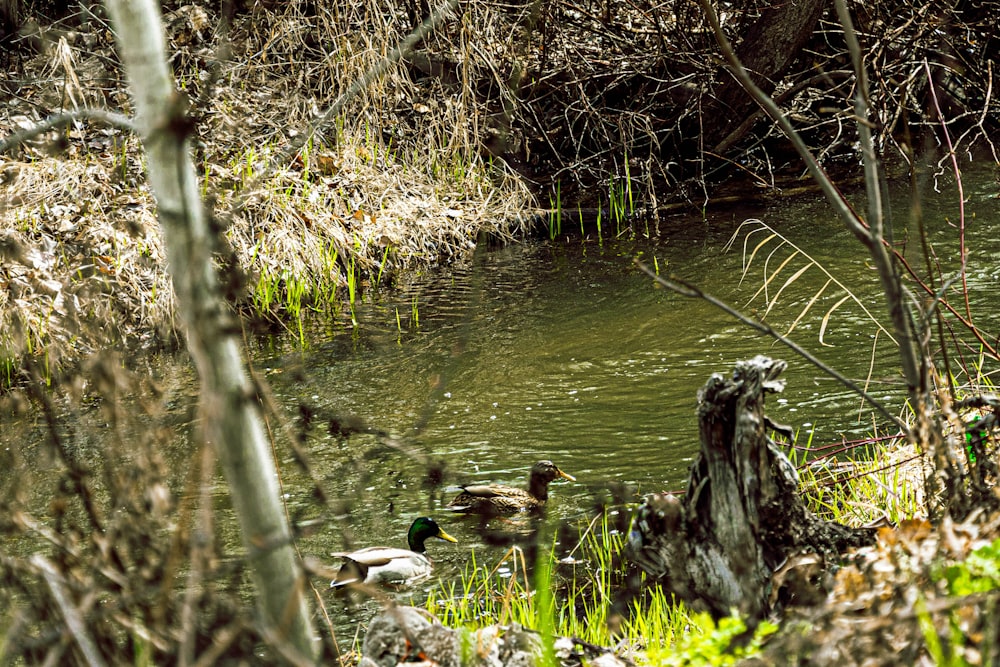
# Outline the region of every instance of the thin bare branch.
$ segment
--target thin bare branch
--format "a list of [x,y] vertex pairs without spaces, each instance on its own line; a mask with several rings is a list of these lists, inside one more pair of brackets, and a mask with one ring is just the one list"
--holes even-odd
[[870,247],[871,241],[870,235],[858,216],[812,154],[785,114],[781,110],[770,96],[765,93],[756,85],[736,55],[721,26],[717,15],[709,0],[700,0],[701,5],[712,27],[721,50],[732,72],[748,92],[780,128],[793,145],[803,160],[809,173],[818,184],[829,202],[834,208],[851,231],[866,247]]
[[12,134],[0,141],[0,154],[4,153],[11,149],[53,129],[61,128],[74,122],[82,120],[94,121],[129,132],[137,132],[136,127],[132,120],[126,116],[103,109],[89,108],[82,108],[72,111],[50,116],[32,127]]
[[948,146],[948,155],[950,159],[955,177],[958,194],[959,215],[960,273],[962,283],[966,317],[971,324],[973,320],[969,298],[969,292],[967,280],[967,250],[965,240],[965,199],[961,172],[946,121],[941,109],[928,62],[925,58],[922,64],[927,76],[929,90],[933,104],[941,125],[941,129]]
[[896,341],[903,373],[906,379],[912,401],[922,400],[927,393],[926,374],[916,349],[912,317],[903,300],[899,272],[893,262],[886,246],[892,244],[891,227],[887,236],[885,232],[878,161],[876,156],[869,118],[867,77],[857,37],[849,11],[844,0],[834,0],[837,11],[851,55],[857,83],[854,98],[854,105],[865,176],[869,215],[868,226],[869,232],[867,245],[878,273],[896,335]]
[[790,339],[763,323],[751,319],[726,303],[675,276],[670,279],[664,279],[643,263],[636,259],[635,264],[658,284],[684,296],[702,299],[733,317],[742,323],[780,342],[825,373],[856,393],[897,426],[906,434],[909,430],[905,422],[893,414],[879,401],[854,382],[841,374]]

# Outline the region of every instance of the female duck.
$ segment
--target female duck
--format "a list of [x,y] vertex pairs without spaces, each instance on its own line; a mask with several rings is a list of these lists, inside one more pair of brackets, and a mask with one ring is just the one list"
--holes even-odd
[[548,484],[558,478],[576,481],[574,477],[560,470],[551,460],[541,460],[532,467],[527,490],[498,484],[484,485],[462,485],[463,491],[447,505],[454,511],[470,513],[497,514],[509,514],[522,511],[537,510],[544,506],[548,498]]
[[430,517],[418,517],[409,528],[407,538],[409,549],[379,546],[366,548],[352,552],[335,554],[345,561],[330,587],[339,587],[354,583],[361,583],[373,585],[405,585],[431,575],[432,563],[425,553],[425,540],[434,537],[454,543],[456,539],[448,534]]

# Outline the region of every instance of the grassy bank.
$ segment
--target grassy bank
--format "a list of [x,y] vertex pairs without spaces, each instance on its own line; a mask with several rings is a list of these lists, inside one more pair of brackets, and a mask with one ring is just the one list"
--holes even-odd
[[[713,654],[718,660],[717,664],[731,664],[737,658],[755,653],[759,646],[758,640],[738,651],[730,651],[730,641],[747,629],[739,618],[727,619],[717,624],[706,614],[692,611],[656,586],[630,591],[629,579],[639,575],[622,556],[627,536],[614,528],[614,523],[606,512],[582,527],[575,546],[563,545],[540,549],[537,562],[528,564],[524,551],[515,546],[495,562],[484,564],[471,560],[459,583],[451,582],[431,592],[425,608],[448,625],[473,630],[495,624],[506,626],[517,624],[551,637],[570,637],[579,642],[613,649],[617,655],[640,664],[689,664],[683,656]],[[755,633],[759,640],[773,632],[776,626],[767,623]]]
[[[255,321],[270,321],[295,332],[304,312],[339,309],[367,290],[385,288],[415,269],[467,259],[482,232],[508,239],[520,232],[519,215],[532,204],[525,188],[509,170],[474,150],[477,112],[465,91],[415,79],[411,70],[400,64],[355,99],[329,125],[314,127],[317,112],[385,55],[385,45],[397,43],[405,28],[390,20],[361,35],[332,3],[312,17],[296,14],[302,7],[258,9],[237,17],[228,31],[204,29],[211,18],[195,7],[166,16],[179,87],[192,97],[204,202],[213,210],[220,233],[219,259],[231,300]],[[51,376],[101,349],[174,346],[173,298],[138,137],[95,121],[79,121],[8,154],[3,166],[4,205],[0,209],[0,285],[0,386],[15,383],[22,360],[31,359],[43,375]],[[24,63],[15,101],[0,118],[0,137],[44,119],[44,109],[115,105],[128,114],[130,103],[108,33],[96,22],[71,32],[54,27],[41,35],[40,52]],[[319,29],[340,45],[336,62],[303,47],[303,34]],[[228,51],[236,55],[215,65],[205,58]],[[287,156],[284,149],[309,134],[301,149]],[[350,13],[376,9],[350,4]],[[403,124],[418,126],[405,133],[395,131]]]

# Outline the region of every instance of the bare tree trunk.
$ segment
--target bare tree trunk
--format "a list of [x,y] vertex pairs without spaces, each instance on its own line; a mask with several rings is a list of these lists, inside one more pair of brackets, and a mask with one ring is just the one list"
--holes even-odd
[[[687,493],[682,499],[669,494],[653,494],[640,508],[629,538],[628,555],[668,590],[689,603],[705,607],[716,616],[727,616],[735,607],[751,623],[764,618],[781,592],[772,588],[772,576],[794,556],[807,552],[818,555],[820,562],[827,563],[850,547],[872,542],[873,531],[856,530],[818,518],[806,508],[797,493],[797,480],[793,465],[768,436],[768,429],[774,427],[764,414],[764,393],[781,391],[784,383],[777,378],[787,364],[759,355],[751,360],[738,363],[731,377],[714,374],[699,393],[700,454],[692,467]],[[809,595],[801,588],[789,592],[791,597]]]
[[[813,34],[817,23],[827,5],[827,0],[797,0],[796,2],[776,3],[762,11],[760,16],[741,38],[736,54],[759,87],[770,94],[799,55],[802,48]],[[743,121],[758,110],[755,100],[746,94],[744,87],[736,78],[727,78],[704,113],[704,117],[716,120],[706,126],[705,146],[718,151],[722,142],[727,146],[739,140],[734,131],[744,134],[751,128],[743,126]]]
[[290,542],[290,533],[283,510],[271,452],[253,398],[255,391],[244,370],[240,347],[232,334],[233,324],[219,293],[218,282],[211,262],[214,239],[204,214],[188,142],[189,128],[183,97],[176,91],[166,58],[159,4],[150,0],[106,0],[136,103],[137,123],[148,158],[148,174],[156,199],[180,316],[186,331],[188,347],[201,378],[201,397],[206,436],[215,447],[229,485],[262,610],[266,633],[285,642],[307,660],[313,660],[317,649],[303,592],[303,578]]

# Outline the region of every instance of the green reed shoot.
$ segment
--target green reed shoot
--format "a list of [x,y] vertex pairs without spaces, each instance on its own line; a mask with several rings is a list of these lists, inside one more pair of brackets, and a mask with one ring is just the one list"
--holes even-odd
[[550,207],[551,211],[549,217],[549,234],[550,240],[554,240],[561,232],[561,219],[562,215],[561,194],[561,182],[557,182],[556,187],[555,200],[550,195]]
[[285,308],[296,321],[300,345],[305,346],[306,341],[305,337],[302,313],[302,305],[308,289],[307,281],[300,279],[286,271],[284,279],[286,299]]
[[0,381],[0,387],[9,387],[13,386],[14,379],[16,372],[16,364],[14,358],[5,356],[0,361],[0,376],[2,376],[2,381]]
[[460,155],[454,155],[451,157],[452,161],[452,166],[451,175],[452,179],[455,184],[460,184],[464,182],[467,176],[472,170],[471,165],[466,164]]
[[[151,666],[155,664],[153,658],[152,641],[141,632],[132,631],[133,655],[132,665],[138,667]],[[137,627],[141,627],[141,621],[138,619]]]
[[615,231],[616,237],[621,235],[621,225],[623,218],[623,202],[618,181],[613,177],[609,183],[609,214],[615,223]]
[[301,150],[302,170],[302,183],[308,183],[310,175],[310,155],[313,148],[313,140],[311,136]]
[[349,301],[349,306],[351,317],[352,326],[358,326],[355,311],[355,307],[358,291],[358,273],[353,254],[348,265],[347,277]]
[[633,214],[635,210],[633,197],[632,184],[630,173],[628,154],[626,153],[624,157],[625,181],[625,189],[627,196],[628,205],[627,210],[627,214],[629,215]]
[[332,304],[336,303],[336,282],[333,277],[340,275],[337,261],[339,254],[334,242],[331,240],[321,249],[322,267],[322,275],[326,277],[325,285],[330,286],[324,298],[324,304],[328,307]]
[[542,640],[542,654],[540,658],[540,664],[547,667],[557,667],[559,663],[555,654],[556,626],[555,628],[556,603],[552,588],[554,560],[552,550],[548,550],[541,555],[535,569],[534,627],[540,633]]
[[384,250],[378,273],[375,282],[376,286],[381,285],[381,281],[387,262],[391,246],[387,244]]
[[357,297],[357,274],[354,255],[352,255],[349,262],[348,269],[346,277],[348,286],[349,303],[353,310]]
[[523,552],[516,547],[507,551],[492,568],[478,563],[474,554],[458,583],[442,584],[432,592],[426,603],[427,609],[450,626],[475,629],[493,624],[519,623],[540,632],[543,637],[570,636],[605,646],[620,645],[642,650],[667,652],[679,637],[685,636],[691,623],[691,614],[656,587],[632,601],[614,637],[608,627],[609,603],[623,587],[625,568],[619,557],[625,537],[610,527],[606,514],[595,518],[583,531],[579,542],[565,563],[558,561],[554,550],[542,550],[533,579],[528,576]]
[[925,641],[925,645],[934,665],[951,667],[953,665],[957,666],[967,664],[958,657],[958,661],[950,659],[954,656],[946,656],[945,651],[932,617],[927,608],[925,599],[920,595],[914,606],[919,627]]
[[385,144],[383,153],[386,162],[396,162],[396,157],[395,148],[393,143],[394,141],[394,137],[390,135],[388,142]]
[[256,157],[255,150],[251,145],[244,155],[243,163],[240,172],[242,176],[244,186],[253,180],[254,176],[254,162]]
[[258,279],[254,289],[253,296],[256,308],[261,312],[265,313],[270,312],[272,305],[276,303],[278,290],[278,280],[267,271],[262,271]]

